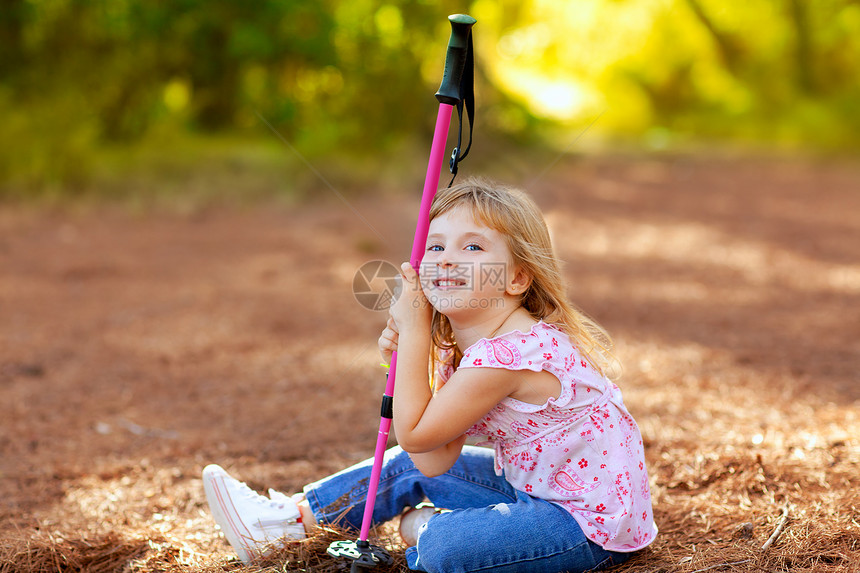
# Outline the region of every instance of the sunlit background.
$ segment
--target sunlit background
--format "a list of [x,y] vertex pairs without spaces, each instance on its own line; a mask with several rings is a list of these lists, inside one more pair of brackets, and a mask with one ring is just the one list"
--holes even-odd
[[484,174],[530,191],[547,217],[572,302],[607,328],[615,339],[625,402],[642,430],[660,538],[624,571],[856,572],[860,559],[860,15],[860,0],[0,0],[0,572],[63,570],[216,573],[239,571],[206,506],[199,471],[217,462],[260,492],[271,486],[287,493],[369,456],[376,441],[384,376],[375,347],[386,313],[370,311],[355,298],[355,273],[369,262],[399,262],[408,256],[436,113],[451,13],[475,16],[477,116],[472,150],[461,174]]
[[[721,147],[851,153],[860,145],[860,5],[853,0],[575,0],[378,1],[298,0],[149,2],[142,0],[3,0],[0,4],[0,195],[12,197],[134,193],[156,187],[172,192],[192,192],[195,184],[184,175],[203,168],[243,175],[250,193],[297,191],[302,184],[297,154],[321,166],[333,178],[343,171],[368,180],[383,165],[421,148],[432,126],[449,27],[446,15],[461,12],[476,16],[478,136],[499,145],[562,146],[591,124],[575,150],[605,152],[620,148],[654,152]],[[274,131],[294,148],[287,150]]]

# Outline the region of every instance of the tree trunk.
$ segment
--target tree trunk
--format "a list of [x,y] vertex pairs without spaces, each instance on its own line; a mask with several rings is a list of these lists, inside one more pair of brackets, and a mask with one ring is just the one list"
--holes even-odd
[[816,92],[818,87],[815,79],[813,67],[813,51],[811,33],[808,11],[803,0],[788,0],[789,4],[791,20],[794,27],[796,41],[795,50],[797,81],[799,87],[805,94],[812,94]]
[[18,69],[23,68],[23,31],[25,16],[25,8],[24,0],[0,0],[0,41],[0,79],[6,79]]

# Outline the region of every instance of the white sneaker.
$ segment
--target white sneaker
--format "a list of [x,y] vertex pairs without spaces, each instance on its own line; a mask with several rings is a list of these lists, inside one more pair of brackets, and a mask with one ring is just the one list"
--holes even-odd
[[269,489],[270,499],[255,492],[246,485],[232,477],[220,466],[212,464],[204,468],[202,476],[205,494],[212,514],[230,544],[244,564],[248,564],[266,553],[269,545],[280,538],[303,539],[306,535],[297,504],[293,499],[279,492]]

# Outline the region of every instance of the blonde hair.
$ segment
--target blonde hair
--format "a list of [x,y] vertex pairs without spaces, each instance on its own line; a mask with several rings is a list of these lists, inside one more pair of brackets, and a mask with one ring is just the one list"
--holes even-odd
[[[555,256],[547,227],[541,212],[532,199],[522,191],[501,186],[482,179],[469,179],[437,193],[430,211],[430,221],[458,207],[467,207],[476,221],[502,234],[505,238],[515,266],[523,270],[531,279],[530,285],[521,298],[521,304],[534,318],[556,326],[568,335],[581,354],[596,369],[606,376],[615,375],[618,364],[612,353],[612,341],[605,330],[577,309],[569,302],[559,260]],[[453,351],[453,367],[458,366],[463,352],[457,346],[448,318],[434,309],[432,321],[432,335],[431,372],[433,372],[443,350]]]

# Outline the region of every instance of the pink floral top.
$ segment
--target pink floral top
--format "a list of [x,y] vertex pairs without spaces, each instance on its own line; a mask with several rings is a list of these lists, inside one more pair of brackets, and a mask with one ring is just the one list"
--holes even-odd
[[[570,512],[588,537],[608,550],[623,552],[635,551],[650,544],[658,533],[653,518],[648,475],[645,466],[642,438],[637,425],[624,406],[619,388],[589,365],[572,344],[568,336],[555,326],[540,321],[527,333],[515,331],[489,339],[481,339],[465,351],[459,368],[503,368],[511,370],[549,371],[561,381],[561,394],[541,405],[530,404],[509,397],[504,399],[466,433],[472,436],[483,436],[487,438],[482,444],[494,446],[496,471],[516,488],[533,496],[554,502]],[[444,381],[454,370],[444,364],[439,373]]]

